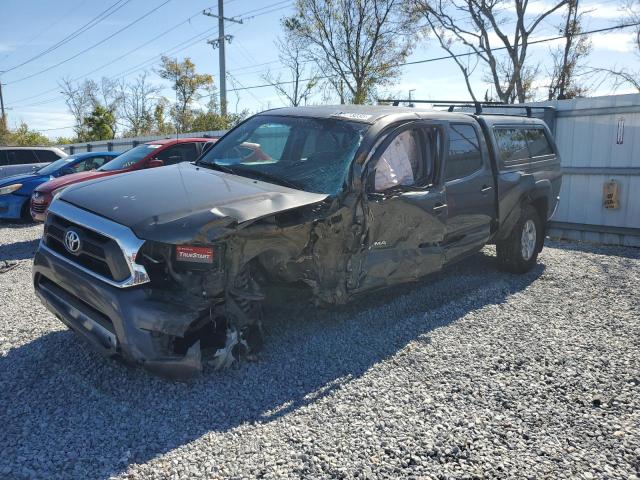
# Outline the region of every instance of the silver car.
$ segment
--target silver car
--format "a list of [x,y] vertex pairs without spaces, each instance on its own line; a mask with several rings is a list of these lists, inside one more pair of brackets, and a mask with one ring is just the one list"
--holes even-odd
[[65,152],[58,148],[54,147],[10,147],[0,147],[0,179],[13,175],[34,172],[52,162],[67,156]]

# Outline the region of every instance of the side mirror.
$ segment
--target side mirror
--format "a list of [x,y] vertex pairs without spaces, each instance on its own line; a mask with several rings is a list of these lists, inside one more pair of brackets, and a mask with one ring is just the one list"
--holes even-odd
[[152,158],[147,164],[148,169],[149,168],[153,168],[160,167],[164,166],[164,161],[156,158]]

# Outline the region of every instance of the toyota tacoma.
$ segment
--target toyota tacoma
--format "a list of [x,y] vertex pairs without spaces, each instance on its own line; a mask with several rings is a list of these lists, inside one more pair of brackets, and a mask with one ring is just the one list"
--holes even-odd
[[498,265],[514,274],[531,270],[543,246],[547,221],[557,206],[561,181],[560,158],[546,123],[530,115],[487,114],[479,103],[470,111],[444,111],[395,106],[292,107],[267,111],[252,117],[232,129],[195,162],[122,174],[69,186],[52,201],[32,270],[35,291],[49,310],[103,354],[119,357],[171,378],[183,378],[200,372],[204,362],[223,368],[260,348],[264,302],[277,301],[280,287],[304,292],[318,305],[341,304],[358,295],[395,284],[411,282],[467,257],[490,243],[496,244]]

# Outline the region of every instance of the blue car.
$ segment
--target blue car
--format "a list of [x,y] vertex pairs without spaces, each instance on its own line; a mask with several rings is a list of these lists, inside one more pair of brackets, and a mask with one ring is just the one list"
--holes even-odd
[[0,219],[30,219],[29,208],[30,197],[36,187],[54,178],[78,172],[94,170],[118,156],[122,152],[86,152],[64,157],[42,168],[34,173],[14,175],[0,180]]

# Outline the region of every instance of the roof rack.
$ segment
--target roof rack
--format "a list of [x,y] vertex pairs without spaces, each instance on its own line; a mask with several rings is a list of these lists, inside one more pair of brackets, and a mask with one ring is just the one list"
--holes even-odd
[[[532,117],[532,110],[541,110],[543,111],[554,108],[549,106],[533,106],[514,104],[507,104],[502,102],[482,101],[484,102],[474,101],[460,101],[438,100],[419,100],[411,99],[407,100],[401,99],[382,99],[377,102],[390,103],[394,106],[398,106],[402,103],[408,103],[412,104],[417,103],[431,104],[444,107],[448,107],[448,112],[453,112],[456,107],[465,108],[474,108],[477,115],[483,114],[483,109],[497,108],[502,109],[525,109],[527,117]],[[492,115],[501,115],[495,113]]]

